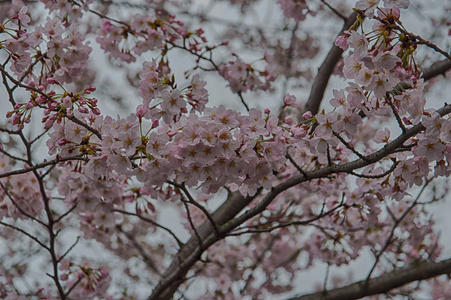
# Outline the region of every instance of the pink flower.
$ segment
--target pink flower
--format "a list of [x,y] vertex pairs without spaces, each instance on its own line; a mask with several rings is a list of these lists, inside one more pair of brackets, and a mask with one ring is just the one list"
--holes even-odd
[[358,0],[355,7],[366,12],[364,13],[370,18],[372,18],[375,10],[380,1],[381,0]]
[[284,98],[284,107],[288,107],[289,106],[294,107],[296,104],[296,97],[294,95],[286,94]]
[[430,116],[424,116],[423,119],[422,123],[425,128],[426,126],[425,135],[430,139],[438,139],[441,134],[443,125],[445,124],[445,120],[437,113],[434,113]]
[[337,37],[336,42],[335,40],[335,45],[339,47],[344,51],[348,49],[349,48],[349,44],[348,44],[347,40],[349,36],[348,32]]
[[353,48],[354,52],[354,56],[358,59],[365,57],[368,53],[368,41],[366,35],[364,34],[359,33],[355,31],[351,31],[348,39],[348,43],[351,48]]
[[379,99],[384,97],[386,92],[390,90],[395,85],[393,85],[388,81],[386,76],[382,73],[378,73],[380,74],[375,74],[372,78],[368,86],[367,85],[365,89],[374,91],[374,95]]
[[24,5],[25,6],[22,6],[18,13],[18,18],[20,22],[20,25],[24,27],[28,27],[28,24],[31,20],[29,16],[27,15],[28,9],[28,7]]
[[338,114],[335,112],[330,112],[332,113],[324,114],[320,114],[316,115],[316,119],[318,123],[319,124],[315,130],[316,135],[323,138],[328,139],[332,137],[333,135],[333,127],[338,118]]
[[379,52],[373,60],[374,65],[376,71],[390,70],[396,67],[398,63],[402,62],[400,58],[390,53],[386,52]]
[[285,16],[293,18],[296,22],[299,22],[305,19],[309,11],[307,4],[305,0],[278,0],[278,2],[281,6]]
[[376,135],[374,141],[377,143],[384,143],[388,144],[390,140],[390,130],[387,128],[382,129],[384,130],[378,130],[376,133]]
[[446,148],[447,147],[443,144],[434,140],[427,139],[423,139],[418,142],[418,146],[413,150],[413,153],[418,156],[422,156],[426,157],[427,160],[431,162],[433,161],[437,161],[441,160],[444,156],[444,152]]
[[72,101],[71,97],[67,96],[65,98],[64,96],[61,100],[62,103],[64,107],[68,109],[72,107]]
[[161,93],[161,97],[163,101],[161,105],[161,109],[172,115],[179,114],[182,108],[186,107],[186,103],[184,99],[182,98],[178,89],[175,89],[171,91],[164,91]]
[[383,0],[384,4],[385,7],[388,8],[396,8],[394,7],[400,8],[407,9],[410,4],[410,0]]
[[346,97],[344,93],[344,90],[335,90],[334,88],[333,92],[334,98],[333,97],[330,101],[330,104],[334,107],[338,107],[344,105],[346,102]]

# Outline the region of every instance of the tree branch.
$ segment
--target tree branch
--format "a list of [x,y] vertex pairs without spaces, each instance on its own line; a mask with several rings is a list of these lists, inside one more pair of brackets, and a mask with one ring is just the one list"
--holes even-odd
[[426,81],[431,79],[439,75],[441,75],[451,69],[451,60],[447,59],[443,59],[445,60],[435,62],[428,68],[423,71],[423,73],[422,78]]
[[88,160],[78,155],[76,156],[61,158],[57,157],[56,159],[49,161],[44,160],[44,162],[28,167],[3,173],[0,174],[0,178],[8,177],[9,176],[28,173],[45,167],[48,166],[52,166],[64,161],[81,160],[86,161]]
[[335,289],[328,291],[290,298],[289,300],[340,300],[345,299],[349,300],[353,299],[357,299],[386,292],[395,288],[400,287],[411,282],[428,279],[441,275],[451,273],[451,258],[438,262],[419,262],[405,268],[399,269],[372,279],[368,281],[363,280],[344,287]]

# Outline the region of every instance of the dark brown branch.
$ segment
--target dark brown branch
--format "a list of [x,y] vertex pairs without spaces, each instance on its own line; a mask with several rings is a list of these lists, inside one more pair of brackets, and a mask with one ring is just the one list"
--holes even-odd
[[70,253],[71,250],[72,252],[72,250],[78,243],[80,239],[80,236],[78,236],[75,242],[70,246],[68,250],[66,250],[66,252],[58,258],[58,263],[59,263],[63,260],[66,255]]
[[157,222],[143,216],[136,213],[133,213],[122,210],[117,209],[113,209],[114,212],[122,213],[123,214],[138,217],[139,219],[149,223],[155,226],[164,230],[170,234],[176,241],[179,247],[181,247],[183,246],[183,242],[175,235],[175,233],[168,228],[162,225]]
[[269,226],[270,222],[260,225],[266,228],[262,229],[258,229],[259,225],[252,226],[257,229],[249,229],[252,227],[245,227],[237,228],[235,232],[229,233],[228,236],[237,236],[246,234],[259,233],[270,232],[282,228],[294,226],[304,226],[311,225],[315,221],[319,220],[334,212],[339,208],[343,206],[343,199],[338,205],[327,211],[323,212],[324,206],[320,214],[310,219],[306,220],[293,221],[272,226]]
[[49,161],[45,161],[42,163],[34,165],[33,166],[17,170],[7,172],[0,174],[0,178],[8,177],[9,176],[28,173],[45,167],[47,166],[51,166],[59,163],[60,162],[76,160],[80,160],[87,161],[87,159],[85,159],[80,156],[72,156],[74,157],[61,158],[57,157],[56,159]]
[[429,279],[441,275],[451,273],[451,258],[438,262],[418,262],[405,268],[399,269],[372,279],[368,281],[363,280],[344,287],[335,289],[328,291],[290,298],[289,300],[345,300],[359,299],[364,297],[386,292],[412,282],[416,281]]
[[451,60],[447,59],[443,59],[445,60],[435,62],[428,68],[423,71],[423,73],[422,78],[426,81],[431,79],[439,75],[442,75],[451,69]]
[[398,161],[393,161],[393,163],[389,170],[386,171],[381,174],[372,175],[368,174],[358,174],[352,171],[348,173],[357,177],[373,179],[382,178],[390,174],[391,174],[399,163]]
[[49,251],[49,248],[44,244],[36,237],[32,235],[26,231],[13,225],[0,221],[0,225],[2,225],[4,226],[15,230],[18,231],[27,236],[36,242],[42,247],[48,251]]
[[[362,158],[346,163],[327,166],[313,171],[307,172],[288,179],[277,186],[272,188],[260,202],[250,209],[225,225],[221,228],[221,232],[229,232],[249,219],[257,215],[266,209],[267,206],[282,192],[300,183],[314,179],[323,178],[335,173],[348,173],[355,170],[372,164],[379,161],[389,155],[395,152],[400,147],[410,138],[423,131],[425,128],[421,123],[409,129],[404,133],[381,149]],[[451,105],[446,105],[446,106],[436,111],[442,116],[451,113]]]

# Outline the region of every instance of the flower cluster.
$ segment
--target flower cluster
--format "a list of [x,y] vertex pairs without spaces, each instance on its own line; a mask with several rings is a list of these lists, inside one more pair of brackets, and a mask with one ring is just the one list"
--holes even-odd
[[77,93],[66,92],[63,87],[58,81],[53,78],[49,78],[45,81],[48,86],[57,85],[65,91],[58,95],[55,90],[50,90],[49,92],[45,92],[45,87],[41,85],[36,88],[34,80],[28,83],[28,87],[31,94],[28,102],[22,104],[18,103],[14,106],[14,110],[7,113],[8,118],[12,117],[12,121],[13,125],[17,125],[19,129],[23,128],[25,123],[29,123],[34,108],[37,107],[44,109],[44,117],[41,122],[45,124],[43,128],[47,129],[51,128],[55,123],[61,123],[62,119],[66,117],[73,118],[75,113],[86,114],[90,112],[96,115],[100,115],[100,111],[97,107],[97,99],[85,96],[88,95],[95,91],[95,87],[90,86]]
[[[14,219],[21,219],[28,218],[29,216],[38,217],[44,206],[44,203],[40,194],[40,189],[36,177],[31,173],[27,173],[3,178],[0,181],[1,186],[0,195],[0,217],[10,217]],[[11,171],[11,162],[10,158],[2,153],[0,153],[0,172],[5,173]]]
[[89,299],[99,296],[105,297],[107,294],[107,290],[110,284],[111,278],[108,271],[105,269],[95,269],[89,266],[88,261],[81,265],[77,265],[68,260],[63,260],[58,268],[61,271],[60,278],[63,282],[67,282],[67,287],[74,287],[70,295],[71,297]]
[[[140,132],[142,124],[134,113],[126,119],[119,118],[115,120],[110,117],[102,118],[91,114],[91,119],[95,119],[90,125],[101,132],[102,140],[97,142],[95,137],[86,138],[87,131],[76,124],[69,122],[56,125],[51,133],[49,143],[52,153],[58,148],[61,155],[88,154],[91,159],[84,168],[85,174],[94,179],[114,171],[118,174],[127,176],[134,175],[149,188],[153,185],[160,186],[169,179],[184,182],[189,186],[195,186],[201,181],[204,191],[213,192],[225,184],[232,184],[244,194],[254,194],[259,186],[269,189],[274,179],[273,170],[280,170],[284,169],[286,146],[290,135],[288,130],[278,126],[278,118],[263,115],[255,109],[251,109],[248,116],[242,115],[235,111],[221,107],[207,108],[201,117],[193,113],[182,115],[179,120],[169,127],[167,125],[151,131],[144,136]],[[94,151],[80,151],[81,147],[88,147]],[[133,160],[139,160],[139,166],[132,167]]]
[[278,2],[281,6],[284,13],[286,17],[292,18],[297,22],[303,21],[306,17],[310,11],[308,7],[307,2],[304,0],[278,0]]
[[[61,82],[72,82],[83,75],[83,71],[88,67],[88,59],[91,49],[89,42],[85,42],[85,36],[78,29],[75,25],[66,26],[57,19],[53,19],[47,18],[46,23],[38,26],[30,33],[24,30],[8,27],[8,21],[0,25],[0,34],[7,33],[7,38],[3,39],[0,38],[0,48],[8,54],[13,60],[11,66],[11,70],[18,76],[28,76],[30,80],[37,82],[41,85],[46,85],[45,79],[52,77]],[[30,20],[27,14],[27,9],[24,5],[17,14],[17,18],[21,27],[26,27]],[[33,63],[33,58],[35,58],[35,63],[41,63],[44,71],[40,74],[34,74],[27,69]]]
[[110,57],[119,59],[125,62],[132,62],[136,60],[136,57],[147,51],[158,50],[162,51],[170,45],[177,45],[183,47],[194,53],[199,52],[203,49],[202,44],[206,42],[206,38],[203,35],[203,30],[199,29],[193,32],[188,31],[185,27],[183,22],[175,19],[175,15],[166,15],[159,11],[155,16],[139,14],[131,17],[132,21],[130,25],[116,24],[110,20],[104,19],[98,31],[96,40],[105,52],[109,53]]
[[275,79],[269,65],[264,71],[258,71],[248,64],[244,63],[241,59],[237,57],[235,61],[231,61],[227,63],[223,64],[219,68],[219,74],[225,78],[229,82],[229,86],[233,92],[238,93],[245,92],[249,90],[253,91],[256,90],[267,90],[271,87],[271,82]]
[[193,111],[203,112],[208,99],[208,93],[205,88],[206,82],[200,80],[198,75],[193,76],[190,85],[181,90],[176,87],[173,74],[171,75],[169,66],[162,60],[158,65],[154,59],[153,61],[144,63],[143,67],[143,71],[140,75],[140,85],[139,89],[140,95],[143,99],[143,104],[138,106],[136,114],[140,118],[151,119],[155,121],[162,119],[165,123],[170,124],[179,119],[181,115],[186,113],[189,105]]

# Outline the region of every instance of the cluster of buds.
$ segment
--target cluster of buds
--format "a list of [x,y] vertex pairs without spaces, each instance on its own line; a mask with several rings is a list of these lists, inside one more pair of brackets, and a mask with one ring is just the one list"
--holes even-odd
[[44,86],[35,87],[35,83],[32,81],[28,83],[31,93],[30,99],[27,103],[17,104],[15,105],[14,110],[7,113],[8,118],[13,117],[13,125],[17,125],[19,129],[23,128],[25,123],[29,123],[33,108],[37,106],[44,109],[44,114],[46,116],[42,119],[42,123],[45,123],[45,129],[51,128],[55,122],[60,123],[64,117],[72,117],[75,110],[83,114],[91,112],[96,115],[100,115],[100,111],[97,106],[98,99],[85,97],[97,89],[93,86],[90,86],[77,93],[67,92],[59,82],[53,78],[48,78],[46,82],[50,85],[59,85],[64,91],[62,94],[57,94],[54,89],[46,93]]

